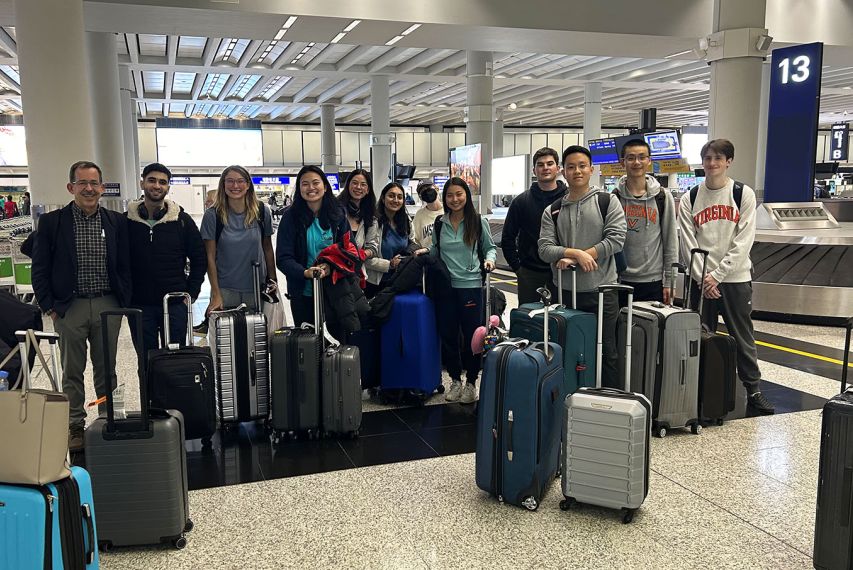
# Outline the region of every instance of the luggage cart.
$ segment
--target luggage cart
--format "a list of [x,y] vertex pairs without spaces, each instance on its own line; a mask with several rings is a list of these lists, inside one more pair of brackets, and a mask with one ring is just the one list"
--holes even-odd
[[26,302],[32,300],[34,293],[31,274],[32,261],[29,257],[20,252],[20,248],[27,235],[23,234],[10,239],[14,279],[14,284],[15,294]]

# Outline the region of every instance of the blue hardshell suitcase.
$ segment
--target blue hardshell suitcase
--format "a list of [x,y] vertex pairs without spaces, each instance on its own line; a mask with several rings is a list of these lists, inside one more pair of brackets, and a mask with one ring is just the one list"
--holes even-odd
[[381,328],[381,387],[383,391],[392,390],[409,390],[419,393],[424,397],[430,396],[441,384],[441,375],[440,352],[434,305],[431,299],[419,292],[411,292],[396,295],[389,320]]
[[88,473],[80,467],[71,467],[71,477],[44,486],[12,485],[0,485],[0,570],[84,569],[93,570],[99,567],[96,526],[91,481]]
[[[478,412],[478,424],[475,459],[477,485],[502,501],[536,511],[558,470],[560,449],[563,382],[563,361],[562,348],[556,343],[532,343],[525,339],[512,339],[500,343],[486,354],[482,376]],[[550,295],[545,288],[539,290],[545,302],[545,318],[549,319],[547,303]],[[549,325],[546,319],[544,334],[549,335]]]
[[[561,271],[557,271],[558,279],[558,305],[549,307],[549,340],[560,345],[563,350],[563,365],[564,381],[562,395],[563,399],[581,387],[595,387],[596,362],[595,358],[596,334],[596,318],[594,314],[563,307]],[[509,337],[514,338],[523,338],[535,342],[541,342],[544,338],[544,307],[542,303],[529,303],[511,311]],[[573,306],[577,306],[575,293],[576,287],[575,270],[573,266]]]

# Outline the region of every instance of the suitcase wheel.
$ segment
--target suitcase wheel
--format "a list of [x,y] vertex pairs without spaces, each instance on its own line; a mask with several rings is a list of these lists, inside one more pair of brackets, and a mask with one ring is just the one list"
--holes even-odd
[[655,437],[663,438],[665,437],[667,433],[667,429],[662,426],[658,426],[654,432]]
[[715,422],[717,426],[723,426],[724,422],[723,418],[718,418]]
[[524,506],[527,510],[532,511],[537,511],[539,504],[535,497],[531,496],[527,496],[522,502],[522,506]]
[[188,519],[186,522],[184,529],[184,532],[190,532],[194,529],[194,524],[192,520]]
[[435,392],[435,393],[439,394],[443,394],[445,391],[445,387],[443,384],[439,384],[436,389]]
[[695,435],[697,435],[701,434],[703,428],[702,427],[700,423],[697,422],[691,425],[691,433]]
[[98,543],[98,547],[100,551],[105,553],[111,551],[113,546],[112,542],[108,541],[99,541]]
[[201,438],[201,443],[203,448],[211,448],[212,446],[212,438],[210,437],[203,437],[205,438]]
[[576,501],[574,498],[570,497],[565,497],[565,499],[561,501],[559,506],[561,510],[566,511],[570,509],[575,503],[576,505]]
[[180,536],[172,541],[172,545],[177,549],[180,550],[184,549],[187,545],[187,540],[184,536]]
[[635,509],[628,509],[623,509],[622,524],[630,524],[633,520]]

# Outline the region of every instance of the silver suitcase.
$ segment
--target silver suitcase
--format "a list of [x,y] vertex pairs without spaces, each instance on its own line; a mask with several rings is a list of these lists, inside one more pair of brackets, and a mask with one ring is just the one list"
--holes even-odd
[[[230,424],[266,419],[270,409],[270,385],[268,339],[266,319],[264,313],[248,313],[244,304],[235,309],[212,312],[210,316],[210,345],[214,362],[217,414],[221,426],[227,428]],[[254,276],[254,285],[257,306],[261,306],[256,262]]]
[[648,492],[649,476],[649,455],[652,413],[651,404],[646,395],[629,392],[631,351],[630,335],[627,342],[625,363],[626,391],[601,387],[603,295],[606,290],[628,290],[628,328],[632,324],[633,288],[622,285],[607,285],[599,288],[599,298],[597,347],[596,388],[583,387],[566,398],[562,455],[562,491],[565,499],[560,503],[561,510],[567,510],[577,503],[585,503],[615,509],[623,509],[623,523],[631,523],[635,512],[642,504]]

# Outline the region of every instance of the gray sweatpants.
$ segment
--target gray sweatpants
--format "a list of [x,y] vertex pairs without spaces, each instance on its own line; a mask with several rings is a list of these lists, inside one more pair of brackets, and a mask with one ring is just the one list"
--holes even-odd
[[[110,295],[91,299],[79,298],[74,300],[64,316],[54,321],[54,329],[59,335],[59,345],[63,372],[62,379],[62,391],[68,396],[70,407],[70,425],[84,425],[86,415],[84,408],[85,398],[84,373],[87,359],[87,342],[90,349],[96,395],[99,398],[106,395],[107,386],[116,386],[115,366],[117,346],[120,328],[120,320],[117,316],[111,319],[109,330],[109,352],[110,360],[105,370],[101,322],[101,311],[120,309],[116,296]],[[107,385],[107,373],[111,379]]]
[[[752,305],[752,282],[722,283],[718,286],[721,295],[720,299],[704,299],[702,321],[713,332],[717,331],[718,318],[721,313],[730,335],[735,338],[737,345],[737,373],[749,393],[758,391],[761,374],[758,366],[753,324],[751,317]],[[696,282],[691,282],[690,298],[692,307],[697,307],[700,290]]]

